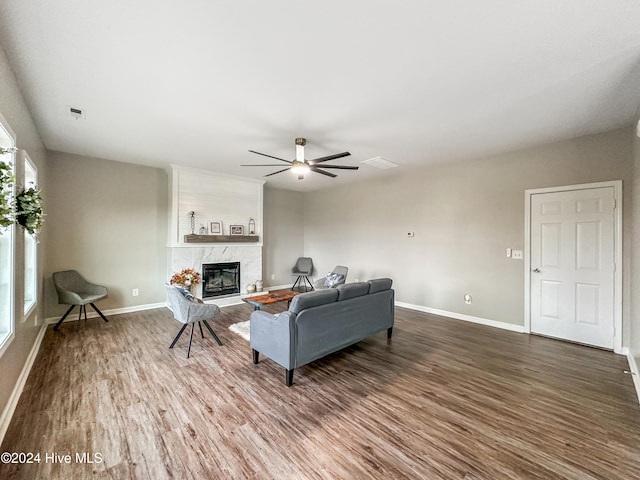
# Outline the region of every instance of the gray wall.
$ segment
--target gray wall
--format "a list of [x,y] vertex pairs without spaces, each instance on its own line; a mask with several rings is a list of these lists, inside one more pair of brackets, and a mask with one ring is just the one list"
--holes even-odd
[[[349,281],[388,276],[394,279],[397,301],[523,326],[524,278],[523,261],[506,258],[506,248],[524,249],[524,215],[525,189],[622,179],[625,183],[625,202],[630,201],[631,162],[633,139],[629,128],[472,161],[426,168],[418,171],[390,173],[377,179],[310,193],[305,196],[305,254],[312,257],[322,273],[337,264],[350,266]],[[462,299],[467,292],[473,296],[473,303],[467,306]],[[407,231],[415,231],[415,238],[405,237]],[[628,268],[625,268],[625,286],[628,286]],[[625,306],[628,312],[628,287]]]
[[[23,290],[24,278],[23,272],[24,252],[23,230],[19,226],[16,230],[17,235],[15,260],[14,264],[15,274],[15,338],[11,344],[0,359],[0,412],[4,412],[11,394],[33,346],[44,317],[43,303],[41,302],[32,314],[25,319],[23,314],[24,296]],[[16,135],[18,148],[26,150],[39,171],[39,185],[42,189],[45,210],[48,202],[47,154],[8,61],[4,50],[0,46],[0,112]],[[38,291],[40,300],[43,294],[43,276],[44,254],[42,246],[47,240],[50,226],[45,223],[38,249]],[[17,183],[21,184],[21,179],[17,177]]]
[[[303,193],[273,188],[264,186],[264,224],[265,228],[263,256],[263,280],[265,286],[278,286],[293,283],[293,278],[291,274],[291,269],[298,257],[303,256],[304,250],[304,228]],[[272,275],[276,276],[272,280]]]
[[[64,312],[65,306],[57,306],[57,299],[50,277],[53,272],[68,269],[76,269],[90,281],[108,286],[109,298],[99,303],[104,309],[117,308],[156,303],[164,300],[164,283],[166,279],[166,258],[168,191],[168,180],[166,172],[160,169],[50,151],[49,195],[47,222],[52,226],[46,246],[47,250],[46,275],[47,296],[46,311],[48,317],[54,317]],[[133,288],[139,289],[139,296],[132,297]]]
[[[634,143],[633,186],[631,211],[632,219],[631,224],[632,228],[631,251],[631,285],[629,296],[631,300],[630,317],[631,330],[630,347],[631,354],[635,359],[636,365],[640,368],[640,138],[633,134]],[[639,383],[640,379],[636,379]]]

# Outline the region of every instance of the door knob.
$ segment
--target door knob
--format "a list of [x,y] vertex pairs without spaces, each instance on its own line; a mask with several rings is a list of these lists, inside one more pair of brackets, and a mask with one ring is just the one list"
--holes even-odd
[[539,273],[542,271],[538,268],[536,268],[532,270],[534,273]]

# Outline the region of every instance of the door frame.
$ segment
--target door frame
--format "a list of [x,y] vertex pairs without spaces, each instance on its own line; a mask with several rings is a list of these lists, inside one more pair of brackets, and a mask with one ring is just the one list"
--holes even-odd
[[622,235],[623,231],[622,200],[622,180],[611,181],[532,189],[525,190],[525,235],[524,258],[524,282],[525,286],[524,299],[524,332],[531,334],[531,281],[530,277],[531,269],[531,200],[533,195],[538,194],[612,187],[614,191],[615,206],[614,211],[614,293],[614,353],[623,354],[622,340],[623,336],[622,307],[622,287],[623,283],[622,266]]

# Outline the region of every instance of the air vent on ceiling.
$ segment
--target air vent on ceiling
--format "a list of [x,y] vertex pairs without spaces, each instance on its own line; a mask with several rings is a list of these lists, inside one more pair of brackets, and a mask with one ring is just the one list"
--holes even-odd
[[399,165],[382,157],[375,157],[370,159],[359,162],[376,168],[385,170],[398,167]]
[[85,111],[82,109],[76,107],[68,106],[67,106],[70,116],[76,119],[85,119]]

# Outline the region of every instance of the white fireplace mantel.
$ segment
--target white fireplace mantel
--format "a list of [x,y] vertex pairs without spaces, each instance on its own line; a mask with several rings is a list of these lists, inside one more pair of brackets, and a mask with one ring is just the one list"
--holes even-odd
[[[242,293],[246,293],[246,285],[262,279],[263,203],[263,181],[228,175],[200,169],[172,165],[169,173],[170,183],[169,235],[167,245],[167,278],[185,268],[192,268],[202,273],[203,263],[240,262],[240,283]],[[248,235],[249,220],[253,219],[255,223],[255,235],[259,237],[259,242],[243,243],[188,243],[184,241],[185,235],[191,234],[190,211],[195,212],[196,234],[203,224],[210,235],[210,222],[222,222],[224,235],[230,235],[230,225],[242,225]],[[228,303],[230,299],[223,299],[219,303],[214,296],[215,303],[223,304]]]

